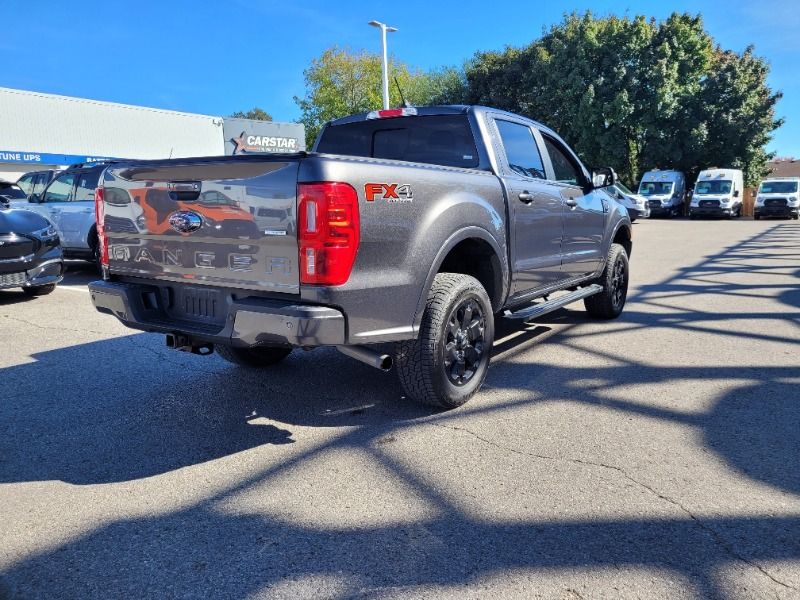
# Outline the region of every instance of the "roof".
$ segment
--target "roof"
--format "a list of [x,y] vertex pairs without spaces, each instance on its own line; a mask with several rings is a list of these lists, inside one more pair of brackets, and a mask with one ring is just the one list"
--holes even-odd
[[[480,105],[435,105],[433,106],[412,106],[416,111],[416,116],[424,116],[466,114],[472,112],[478,113],[489,112],[500,115],[504,115],[516,119],[523,119],[533,124],[538,128],[555,137],[560,138],[552,129],[536,120],[503,110]],[[330,121],[329,125],[333,126],[365,121],[373,111],[369,111],[343,117]]]
[[768,167],[770,170],[769,177],[800,177],[800,159],[792,158],[785,158],[783,159],[777,159],[769,162]]

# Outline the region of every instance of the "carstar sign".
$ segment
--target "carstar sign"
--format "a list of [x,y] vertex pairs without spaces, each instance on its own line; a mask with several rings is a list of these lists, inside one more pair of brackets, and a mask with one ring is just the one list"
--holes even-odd
[[245,152],[293,152],[297,151],[297,140],[293,138],[272,136],[249,135],[244,131],[237,137],[231,139],[236,145],[233,154],[239,154]]

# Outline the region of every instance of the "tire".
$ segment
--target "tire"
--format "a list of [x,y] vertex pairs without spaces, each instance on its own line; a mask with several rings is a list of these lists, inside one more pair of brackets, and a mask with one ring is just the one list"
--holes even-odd
[[272,346],[260,346],[249,348],[242,348],[223,345],[216,345],[215,350],[222,358],[231,363],[241,366],[256,368],[264,368],[278,363],[287,357],[292,351],[292,347]]
[[56,284],[47,284],[38,286],[26,287],[22,288],[23,292],[27,295],[33,297],[47,295],[53,292],[56,288]]
[[754,214],[754,220],[760,220],[761,216],[758,214]]
[[100,248],[99,239],[95,233],[92,240],[94,240],[91,246],[92,254],[92,261],[96,268],[99,274],[102,275],[102,265],[100,253]]
[[463,405],[478,391],[487,374],[494,337],[494,317],[491,303],[485,290],[478,280],[470,276],[456,273],[438,273],[429,292],[418,339],[398,343],[396,354],[397,371],[402,386],[407,396],[415,401],[441,408],[453,408]]
[[614,319],[620,315],[624,307],[627,295],[629,276],[629,263],[627,253],[621,245],[615,243],[611,245],[608,255],[605,269],[599,279],[595,282],[603,286],[603,290],[599,293],[584,299],[584,305],[590,316],[600,319]]

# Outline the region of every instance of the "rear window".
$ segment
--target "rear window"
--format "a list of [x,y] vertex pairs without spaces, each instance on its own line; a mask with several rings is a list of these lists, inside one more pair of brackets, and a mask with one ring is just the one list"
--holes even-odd
[[464,115],[439,115],[370,120],[354,123],[330,126],[325,129],[317,147],[317,152],[355,156],[381,158],[465,168],[478,167],[478,155],[468,118]]

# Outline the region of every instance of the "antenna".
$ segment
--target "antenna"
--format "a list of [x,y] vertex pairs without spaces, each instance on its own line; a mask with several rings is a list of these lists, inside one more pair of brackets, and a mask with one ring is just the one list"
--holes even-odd
[[394,76],[394,80],[397,88],[399,92],[400,93],[402,106],[405,108],[410,108],[411,106],[406,100],[403,93],[402,89],[396,76]]

